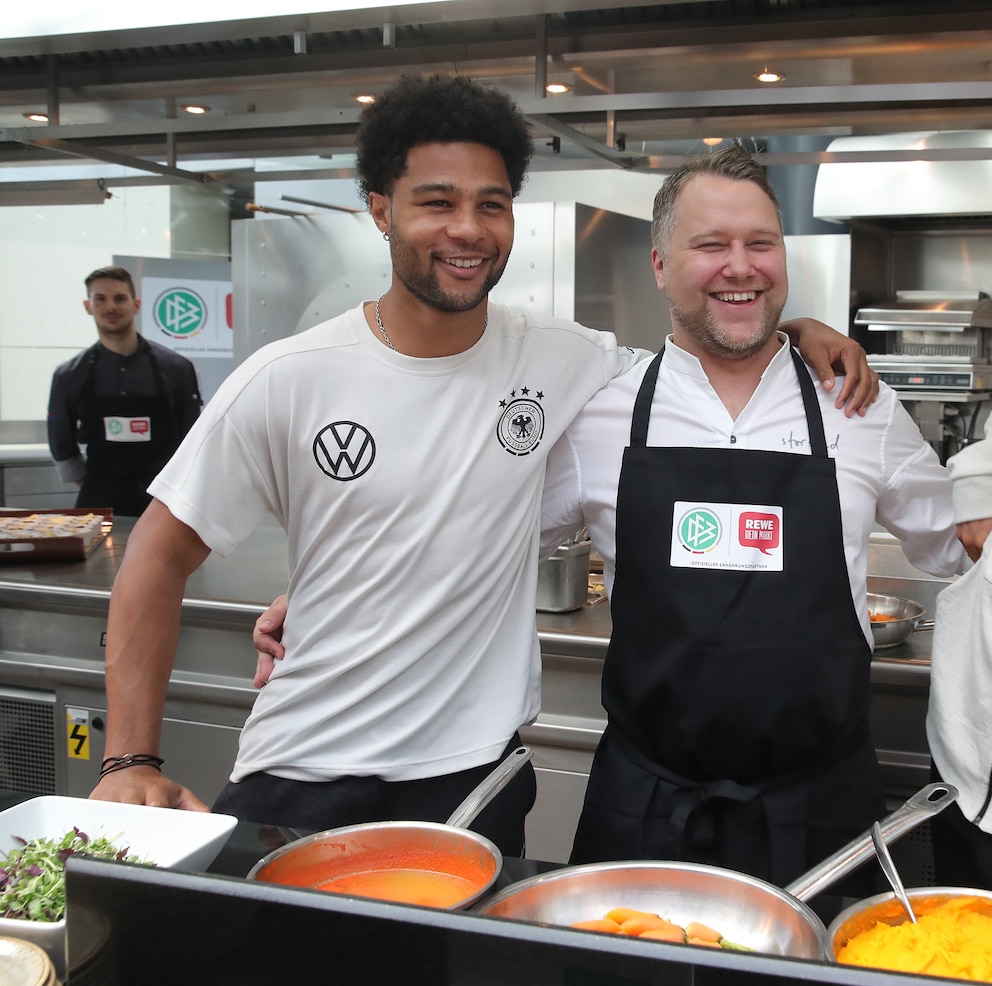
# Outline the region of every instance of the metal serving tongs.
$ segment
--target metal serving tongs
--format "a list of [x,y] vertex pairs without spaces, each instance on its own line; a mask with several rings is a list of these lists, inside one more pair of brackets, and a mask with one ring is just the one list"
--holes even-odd
[[915,924],[917,919],[900,877],[882,835],[879,822],[875,821],[872,827],[872,839],[878,860],[885,875],[896,896],[904,908],[910,921]]

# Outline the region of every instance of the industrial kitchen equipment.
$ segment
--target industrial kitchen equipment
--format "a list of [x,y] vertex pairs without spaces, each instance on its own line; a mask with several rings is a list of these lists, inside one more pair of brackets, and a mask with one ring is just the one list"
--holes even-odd
[[869,363],[884,382],[898,391],[926,437],[944,461],[975,438],[979,412],[992,394],[992,367],[989,360],[992,343],[992,298],[980,291],[940,292],[898,291],[893,302],[858,309],[854,317],[855,334],[869,352]]

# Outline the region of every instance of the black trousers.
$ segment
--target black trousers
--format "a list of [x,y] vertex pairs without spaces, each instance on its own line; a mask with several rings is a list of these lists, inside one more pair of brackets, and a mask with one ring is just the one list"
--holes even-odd
[[[936,886],[967,887],[992,890],[992,834],[985,833],[963,815],[959,806],[955,802],[929,820],[934,859]],[[931,765],[931,778],[933,782],[942,782],[936,767]]]
[[[224,787],[213,806],[214,811],[231,814],[245,821],[293,829],[301,835],[332,828],[375,821],[398,820],[445,822],[459,804],[521,741],[516,734],[496,762],[454,773],[409,781],[388,781],[372,776],[348,776],[325,782],[307,782],[291,780],[260,772]],[[493,841],[505,857],[525,855],[524,820],[536,797],[536,778],[532,762],[528,762],[468,827]]]

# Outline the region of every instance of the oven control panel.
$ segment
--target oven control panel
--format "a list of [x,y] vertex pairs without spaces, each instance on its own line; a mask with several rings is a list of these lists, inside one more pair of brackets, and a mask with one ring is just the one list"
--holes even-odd
[[878,370],[880,379],[894,389],[924,389],[983,390],[980,380],[976,381],[975,374],[970,371],[959,371],[943,370],[939,371],[885,370]]

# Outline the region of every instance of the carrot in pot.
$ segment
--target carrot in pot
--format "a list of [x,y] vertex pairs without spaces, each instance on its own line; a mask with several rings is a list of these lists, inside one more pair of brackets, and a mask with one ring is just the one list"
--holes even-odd
[[685,941],[685,935],[683,929],[679,926],[671,923],[668,928],[660,928],[648,929],[642,932],[638,937],[653,940],[657,940],[683,944]]
[[620,926],[616,921],[606,918],[601,919],[587,920],[573,923],[571,927],[583,930],[587,930],[612,933],[616,934],[620,932]]
[[605,917],[616,922],[618,924],[623,924],[626,920],[636,917],[647,917],[659,919],[658,914],[621,906],[612,909],[606,913]]
[[687,939],[697,938],[707,942],[718,943],[721,937],[721,934],[708,926],[698,922],[691,922],[685,926],[685,931]]
[[677,928],[680,935],[682,934],[682,929],[671,922],[665,920],[656,915],[647,915],[630,917],[620,924],[620,933],[626,935],[639,936],[648,931],[660,930],[667,931],[673,928]]

